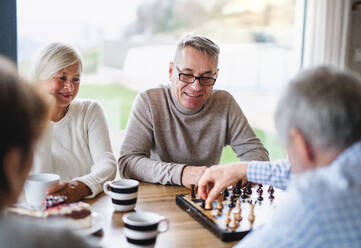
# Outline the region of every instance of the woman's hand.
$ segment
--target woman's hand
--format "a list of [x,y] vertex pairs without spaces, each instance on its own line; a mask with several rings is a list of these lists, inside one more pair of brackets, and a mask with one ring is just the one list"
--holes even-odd
[[66,202],[67,203],[75,202],[78,201],[84,197],[90,195],[91,191],[89,187],[83,183],[79,181],[71,181],[73,182],[66,183],[62,183],[56,184],[52,186],[47,190],[46,195],[60,195],[65,196],[67,197]]

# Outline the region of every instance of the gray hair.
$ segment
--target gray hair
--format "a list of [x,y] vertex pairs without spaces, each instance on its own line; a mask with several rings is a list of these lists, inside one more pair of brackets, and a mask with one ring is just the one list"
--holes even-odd
[[290,82],[278,104],[275,115],[276,127],[283,143],[287,145],[289,141],[289,132],[291,128],[296,128],[302,133],[309,144],[319,148],[329,148],[344,149],[361,139],[361,83],[359,76],[349,71],[341,71],[334,68],[323,66],[300,73],[297,77]]
[[57,43],[51,43],[43,47],[38,51],[33,59],[31,73],[30,77],[31,81],[47,80],[63,69],[67,67],[76,63],[79,63],[80,67],[80,71],[82,71],[83,65],[82,59],[80,53],[74,48],[68,45],[61,43],[55,42]]
[[206,37],[193,34],[186,34],[179,40],[177,46],[175,56],[176,57],[179,52],[180,51],[186,47],[189,46],[198,50],[202,52],[211,57],[215,58],[218,65],[218,57],[220,50],[218,46],[212,41]]

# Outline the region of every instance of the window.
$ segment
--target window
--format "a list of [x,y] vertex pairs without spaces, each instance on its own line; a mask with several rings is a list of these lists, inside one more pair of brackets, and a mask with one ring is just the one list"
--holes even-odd
[[[287,82],[300,68],[301,54],[303,0],[214,0],[210,1],[194,0],[161,0],[143,1],[139,0],[127,1],[108,0],[102,1],[76,0],[78,1],[63,0],[55,5],[53,1],[39,0],[28,1],[18,0],[18,55],[19,67],[23,75],[27,75],[31,56],[39,47],[51,41],[63,41],[78,47],[82,53],[86,63],[84,75],[82,77],[79,97],[96,98],[104,105],[112,131],[124,129],[136,91],[168,83],[168,65],[173,55],[176,40],[184,33],[191,32],[208,36],[220,46],[221,50],[219,65],[220,71],[215,88],[229,90],[238,101],[250,122],[254,126],[264,142],[268,137],[264,131],[273,132],[273,111],[278,95]],[[282,152],[273,158],[281,156]]]

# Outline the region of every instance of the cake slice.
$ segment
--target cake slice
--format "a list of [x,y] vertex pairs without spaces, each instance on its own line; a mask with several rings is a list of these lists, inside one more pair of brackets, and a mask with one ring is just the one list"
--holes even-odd
[[15,207],[7,208],[6,212],[9,214],[13,214],[35,218],[43,219],[47,219],[60,220],[61,224],[63,224],[70,228],[75,229],[83,229],[88,228],[92,226],[92,219],[90,205],[86,203],[82,202],[71,203],[69,204],[64,203],[66,199],[65,197],[55,196],[49,196],[43,201],[44,210],[37,210],[29,209],[22,207]]
[[63,218],[65,225],[73,229],[81,229],[88,228],[92,226],[92,220],[90,206],[89,204],[82,202],[75,202],[77,203],[63,204],[48,208],[44,212],[44,216],[47,218]]

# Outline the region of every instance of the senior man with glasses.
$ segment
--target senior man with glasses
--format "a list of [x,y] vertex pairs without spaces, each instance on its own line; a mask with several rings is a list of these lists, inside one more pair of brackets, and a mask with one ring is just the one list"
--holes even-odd
[[120,175],[126,178],[132,178],[153,183],[182,185],[189,188],[196,183],[208,166],[215,165],[219,163],[224,146],[230,145],[239,159],[243,161],[258,160],[264,161],[268,159],[268,153],[249,125],[239,106],[231,95],[226,91],[213,89],[218,73],[218,61],[219,47],[206,37],[194,35],[186,35],[179,41],[173,61],[169,64],[169,71],[170,87],[150,89],[139,94],[136,99],[129,119],[120,153],[119,164]]

